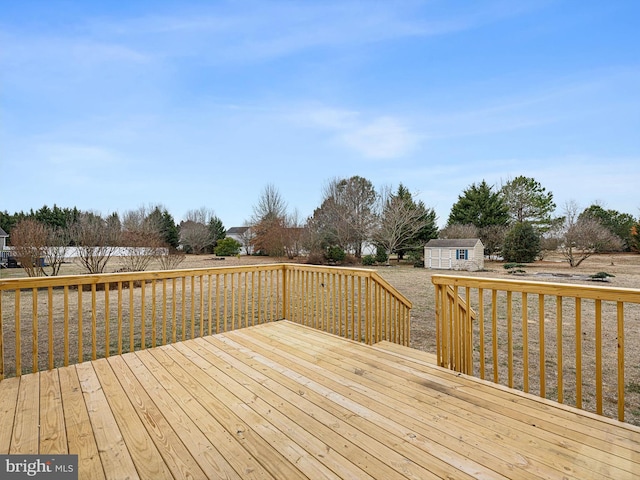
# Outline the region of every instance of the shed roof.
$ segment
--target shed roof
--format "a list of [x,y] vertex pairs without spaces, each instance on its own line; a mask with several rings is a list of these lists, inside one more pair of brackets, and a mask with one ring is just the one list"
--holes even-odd
[[9,236],[0,226],[0,237],[7,237]]
[[481,239],[475,238],[469,239],[431,239],[426,245],[427,248],[474,248]]

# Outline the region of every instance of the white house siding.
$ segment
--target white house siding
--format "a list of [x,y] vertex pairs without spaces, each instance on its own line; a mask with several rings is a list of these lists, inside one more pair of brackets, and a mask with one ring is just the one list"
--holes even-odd
[[[129,256],[133,254],[140,255],[151,253],[151,251],[168,254],[168,249],[164,248],[140,247],[115,247],[111,255],[113,257]],[[76,247],[66,247],[65,254],[65,261],[75,258],[80,257],[79,249]],[[8,247],[5,251],[10,256],[12,252],[12,247]]]

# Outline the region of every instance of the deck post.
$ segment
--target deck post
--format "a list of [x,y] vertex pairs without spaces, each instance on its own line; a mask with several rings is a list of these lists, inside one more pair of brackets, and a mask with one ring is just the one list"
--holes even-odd
[[283,303],[282,308],[282,313],[283,319],[288,320],[288,287],[287,282],[288,278],[287,271],[288,269],[286,264],[283,264],[282,271],[282,282],[283,286],[282,291],[283,291],[282,300]]

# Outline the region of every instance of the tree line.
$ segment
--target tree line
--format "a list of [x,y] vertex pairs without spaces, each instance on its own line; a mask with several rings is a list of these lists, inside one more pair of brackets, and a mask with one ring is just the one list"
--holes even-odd
[[188,211],[179,225],[165,207],[158,205],[102,216],[98,213],[54,206],[12,214],[0,211],[0,226],[9,234],[13,252],[29,275],[58,274],[67,247],[76,247],[82,266],[90,273],[102,273],[116,248],[124,249],[122,269],[131,271],[144,270],[156,258],[164,269],[179,265],[185,253],[215,253],[221,255],[236,255],[243,249],[246,254],[294,257],[305,255],[309,263],[326,263],[361,262],[365,264],[388,262],[391,255],[417,263],[421,261],[424,246],[431,238],[480,238],[485,246],[485,254],[513,262],[529,262],[543,257],[546,251],[561,251],[571,266],[577,266],[594,253],[609,251],[640,251],[640,219],[594,204],[581,211],[575,202],[567,202],[561,215],[557,216],[553,195],[533,178],[522,176],[509,180],[499,187],[490,185],[485,180],[464,189],[452,207],[445,227],[439,231],[435,211],[420,201],[403,185],[378,189],[363,176],[330,179],[323,188],[320,204],[308,218],[302,219],[296,210],[291,211],[277,188],[272,183],[263,189],[241,231],[240,242],[227,237],[222,220],[208,207]]
[[[416,201],[413,194],[401,183],[395,191],[388,186],[377,191],[371,181],[359,176],[329,180],[323,189],[321,203],[308,218],[302,221],[296,210],[290,213],[286,203],[274,185],[267,185],[254,208],[252,217],[246,222],[251,236],[245,243],[251,246],[255,252],[273,256],[286,256],[293,258],[303,252],[310,263],[343,262],[350,258],[367,263],[388,261],[389,254],[394,253],[401,259],[406,255],[419,257],[426,242],[438,236],[437,219],[434,209],[428,207],[421,201]],[[364,254],[367,248],[376,253]]]
[[569,201],[563,206],[561,215],[554,215],[557,209],[551,193],[532,177],[519,176],[506,182],[499,188],[488,185],[484,180],[465,189],[453,206],[446,227],[439,233],[442,238],[478,237],[483,241],[486,255],[498,256],[509,262],[529,262],[543,258],[545,252],[560,251],[571,267],[575,267],[595,253],[622,251],[640,252],[640,220],[627,213],[623,213],[594,204],[581,211],[576,201]]
[[57,275],[70,250],[74,249],[81,265],[89,273],[103,273],[112,255],[119,250],[122,260],[122,271],[144,271],[154,259],[159,261],[161,268],[174,268],[182,259],[176,248],[179,244],[179,229],[168,211],[158,206],[153,208],[142,207],[120,215],[116,213],[104,217],[95,212],[59,207],[55,204],[52,208],[45,206],[36,211],[22,212],[10,215],[6,212],[0,212],[0,226],[8,233],[13,256],[29,276]]

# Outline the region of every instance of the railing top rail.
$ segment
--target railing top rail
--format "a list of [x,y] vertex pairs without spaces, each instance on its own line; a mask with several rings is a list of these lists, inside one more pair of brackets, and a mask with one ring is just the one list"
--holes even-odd
[[525,280],[501,279],[482,277],[443,275],[438,274],[431,277],[432,283],[436,285],[443,285],[500,290],[527,293],[571,297],[578,297],[596,300],[615,301],[621,301],[633,303],[640,303],[640,289],[613,287],[609,286],[574,284]]
[[201,276],[256,271],[293,270],[312,271],[316,272],[333,273],[343,272],[350,275],[371,278],[396,297],[408,308],[412,308],[412,303],[394,287],[381,277],[375,270],[362,268],[309,265],[290,263],[275,263],[271,264],[260,264],[237,266],[222,266],[188,269],[164,270],[137,272],[128,272],[93,274],[66,275],[51,277],[29,277],[6,279],[0,279],[0,292],[21,289],[41,288],[82,285],[152,280],[171,279],[194,276]]
[[350,275],[362,277],[370,278],[386,290],[391,293],[404,305],[411,310],[412,306],[412,302],[401,293],[393,286],[384,279],[376,270],[364,268],[352,267],[346,267],[326,266],[297,264],[285,263],[285,269],[311,271],[325,273],[332,273],[343,272]]
[[376,271],[375,270],[366,268],[354,267],[336,266],[332,266],[308,264],[288,263],[283,263],[288,269],[295,269],[300,270],[324,272],[328,273],[345,272],[349,272],[359,276],[370,276],[371,273]]
[[33,288],[43,288],[70,285],[81,285],[135,281],[179,278],[187,276],[197,276],[252,271],[267,271],[284,269],[286,264],[257,264],[255,265],[207,267],[203,268],[129,272],[93,274],[67,275],[48,277],[29,277],[6,279],[0,279],[0,291]]

